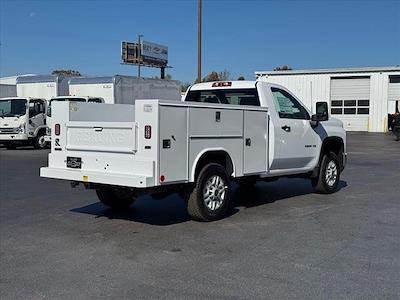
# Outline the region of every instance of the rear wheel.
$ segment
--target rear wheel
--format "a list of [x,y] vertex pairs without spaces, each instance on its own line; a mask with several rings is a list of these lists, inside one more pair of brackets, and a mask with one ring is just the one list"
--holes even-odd
[[119,209],[117,210],[125,209],[129,208],[132,203],[136,200],[136,196],[134,192],[130,190],[126,189],[114,188],[99,188],[95,190],[99,200],[105,205],[113,209]]
[[340,180],[340,169],[341,171],[339,160],[336,154],[332,152],[328,153],[330,154],[325,154],[322,160],[319,172],[318,177],[311,179],[313,187],[317,193],[326,194],[332,193],[336,191],[338,184]]
[[47,142],[45,140],[45,135],[42,131],[42,133],[38,133],[38,134],[34,142],[34,147],[37,149],[45,149],[47,146]]
[[226,171],[221,165],[214,163],[210,163],[202,169],[196,181],[196,185],[191,194],[188,201],[188,214],[194,219],[200,221],[212,221],[223,218],[229,210],[231,202],[230,197],[230,181]]

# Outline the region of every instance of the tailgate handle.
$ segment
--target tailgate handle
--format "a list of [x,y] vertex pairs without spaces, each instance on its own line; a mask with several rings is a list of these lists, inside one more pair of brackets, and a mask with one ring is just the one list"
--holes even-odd
[[94,127],[94,130],[97,132],[101,132],[103,129],[103,127]]

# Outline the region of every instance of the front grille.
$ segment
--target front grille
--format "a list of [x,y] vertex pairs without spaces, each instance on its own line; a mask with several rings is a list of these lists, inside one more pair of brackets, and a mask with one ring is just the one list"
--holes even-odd
[[19,129],[17,128],[0,128],[0,134],[11,134],[18,133],[19,131]]

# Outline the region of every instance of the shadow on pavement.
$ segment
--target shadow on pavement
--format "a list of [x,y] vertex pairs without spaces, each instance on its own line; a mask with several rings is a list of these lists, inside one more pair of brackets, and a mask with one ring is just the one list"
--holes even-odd
[[[186,206],[184,202],[178,195],[174,194],[161,200],[156,200],[148,196],[141,197],[134,203],[130,209],[123,211],[118,211],[107,208],[106,206],[99,202],[78,208],[70,209],[73,212],[88,214],[98,217],[105,217],[111,219],[119,219],[161,226],[170,225],[191,221],[186,211]],[[239,187],[234,183],[233,194],[234,207],[231,211],[228,217],[235,214],[240,211],[238,207],[243,206],[247,208],[259,206],[277,201],[307,194],[312,194],[314,191],[309,180],[301,179],[281,179],[275,182],[269,183],[260,182],[254,188],[246,189]],[[348,185],[344,180],[339,182],[338,191]]]

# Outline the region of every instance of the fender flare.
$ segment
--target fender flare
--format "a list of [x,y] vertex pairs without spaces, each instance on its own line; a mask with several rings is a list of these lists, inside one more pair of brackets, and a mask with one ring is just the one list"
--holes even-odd
[[236,169],[234,161],[233,161],[231,156],[226,148],[220,147],[216,147],[214,148],[210,148],[204,149],[198,153],[192,165],[191,174],[190,172],[189,182],[193,182],[195,181],[196,169],[198,165],[198,163],[204,155],[205,155],[210,152],[218,152],[225,153],[228,157],[229,158],[232,165],[232,176],[235,177],[236,171]]

